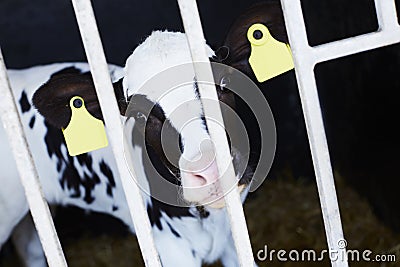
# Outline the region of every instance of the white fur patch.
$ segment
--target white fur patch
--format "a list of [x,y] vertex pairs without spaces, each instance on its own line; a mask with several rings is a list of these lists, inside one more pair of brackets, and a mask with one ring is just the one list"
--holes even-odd
[[[146,88],[146,92],[141,91],[144,84],[158,74],[170,68],[192,62],[189,46],[185,34],[180,32],[154,31],[142,44],[138,46],[127,60],[125,68],[125,78],[123,82],[124,89],[128,95],[137,94],[145,94],[149,100],[160,105],[171,122],[174,127],[181,133],[182,139],[185,146],[185,153],[190,158],[198,153],[201,141],[209,137],[202,124],[201,118],[202,114],[202,108],[201,103],[197,97],[194,86],[194,82],[184,85],[171,88],[162,88],[162,85],[155,88]],[[189,70],[185,71],[185,80],[190,81],[194,81],[195,74],[192,66],[188,65]],[[207,53],[211,57],[215,55],[213,51],[204,41]],[[187,144],[192,140],[197,143]]]
[[[146,81],[161,72],[169,68],[179,65],[192,62],[188,43],[185,34],[180,32],[159,31],[155,31],[141,44],[140,44],[128,58],[125,67],[125,77],[129,78],[124,80],[124,87],[129,95],[135,94]],[[208,56],[211,57],[215,55],[213,51],[204,41]]]

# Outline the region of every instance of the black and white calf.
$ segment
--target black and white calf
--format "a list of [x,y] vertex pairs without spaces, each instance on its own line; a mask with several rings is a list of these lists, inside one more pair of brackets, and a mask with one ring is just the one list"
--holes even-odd
[[[75,205],[84,208],[113,214],[130,225],[129,218],[125,205],[125,196],[121,194],[119,180],[114,178],[112,169],[114,164],[112,157],[106,150],[91,154],[73,158],[67,156],[63,136],[59,129],[53,128],[37,111],[32,104],[32,97],[36,90],[45,83],[67,74],[84,77],[88,77],[89,66],[85,63],[62,63],[35,67],[23,70],[9,70],[8,73],[13,90],[22,118],[26,134],[40,178],[46,199],[50,204]],[[14,228],[22,220],[21,225],[17,227],[17,233],[13,236],[18,250],[27,266],[45,266],[46,262],[35,232],[28,218],[22,219],[29,212],[25,196],[5,134],[3,127],[0,124],[0,140],[1,144],[0,157],[0,180],[2,185],[0,191],[0,249]],[[116,66],[110,66],[110,72],[114,80],[123,70]],[[119,203],[124,204],[117,209]],[[112,192],[118,190],[119,194]]]
[[[193,80],[160,97],[160,87],[142,91],[141,86],[161,71],[179,65],[192,62],[185,35],[181,33],[163,32],[153,32],[133,53],[128,59],[125,68],[114,66],[109,67],[122,120],[126,125],[128,136],[126,143],[132,157],[129,164],[133,165],[143,188],[143,195],[153,230],[154,237],[163,266],[200,266],[203,262],[210,263],[220,259],[225,266],[238,266],[237,259],[226,211],[221,200],[222,192],[218,183],[218,173],[214,160],[209,161],[206,166],[198,166],[198,159],[216,153],[213,145],[204,146],[204,140],[210,140],[193,71]],[[62,63],[21,70],[9,70],[10,81],[16,97],[28,140],[39,174],[45,196],[49,204],[72,205],[83,209],[105,213],[120,219],[134,231],[114,159],[109,147],[74,157],[68,155],[61,129],[67,126],[71,116],[69,102],[72,97],[78,95],[84,99],[86,107],[93,116],[102,119],[88,65],[83,63]],[[34,228],[26,217],[28,206],[3,129],[0,124],[0,248],[14,231],[13,238],[26,265],[30,267],[43,267],[46,262]],[[220,50],[219,60],[254,76],[248,64],[250,48],[246,35],[248,28],[254,23],[264,23],[278,39],[286,39],[279,2],[267,2],[257,5],[239,18],[229,32],[224,44],[226,49]],[[167,191],[165,195],[186,203],[187,207],[169,205],[150,196],[154,188],[153,182],[163,178],[178,186],[175,191]],[[252,172],[250,168],[236,168],[245,161],[232,145],[232,156],[235,167],[238,188],[246,187],[251,180]],[[233,93],[217,85],[219,99],[230,107],[235,108]],[[175,146],[168,146],[174,153],[172,158],[167,156],[161,145],[163,133],[176,142]],[[209,57],[214,57],[214,52],[206,45]],[[194,187],[206,188],[206,190],[188,190]],[[242,190],[243,201],[248,190]]]
[[[153,229],[156,244],[163,266],[200,266],[204,262],[211,263],[220,258],[225,266],[238,266],[225,208],[215,209],[212,205],[199,208],[195,204],[216,200],[222,197],[221,189],[217,185],[218,173],[214,160],[205,168],[193,165],[182,165],[201,156],[199,149],[203,141],[209,137],[195,81],[172,92],[160,99],[155,97],[157,88],[144,94],[138,91],[144,82],[164,69],[177,65],[192,62],[184,33],[155,32],[139,46],[128,59],[124,70],[115,66],[110,66],[110,73],[114,81],[116,97],[120,106],[121,114],[125,113],[129,99],[135,102],[133,113],[135,118],[127,118],[121,115],[121,120],[128,121],[127,125],[132,133],[131,146],[136,169],[139,179],[147,179],[153,174],[144,160],[144,148],[156,169],[166,179],[178,185],[184,184],[191,186],[213,185],[213,190],[194,192],[176,192],[176,198],[181,198],[192,205],[185,207],[176,207],[163,203],[143,193]],[[12,88],[18,101],[27,136],[47,201],[51,204],[72,205],[85,209],[106,213],[120,219],[134,231],[118,173],[110,148],[105,148],[75,157],[68,156],[61,129],[68,124],[70,117],[68,103],[73,95],[83,96],[87,108],[95,117],[102,118],[87,64],[71,64],[67,63],[36,67],[24,70],[9,71]],[[1,149],[0,160],[0,246],[7,240],[14,228],[28,212],[28,207],[4,133],[0,127]],[[165,155],[160,147],[161,126],[166,124],[179,140],[179,155],[187,161],[179,160],[179,167],[168,164]],[[45,262],[42,252],[32,245],[21,250],[28,266],[44,266]],[[235,105],[229,90],[219,90],[220,99],[231,106]],[[190,126],[182,127],[182,116],[172,115],[178,105],[182,110],[182,114],[191,118]],[[154,107],[147,116],[139,109],[148,102]],[[237,174],[238,186],[240,181],[248,181],[250,172]],[[30,234],[19,235],[20,244],[29,239]],[[210,145],[205,153],[214,153],[214,148]],[[32,240],[28,245],[38,244],[31,232]],[[215,54],[207,45],[207,50],[211,58]],[[240,161],[240,155],[234,155],[235,161]],[[145,148],[141,144],[140,139],[144,140]],[[146,131],[144,137],[142,132],[144,126]],[[22,225],[23,229],[27,230],[27,225]],[[187,170],[181,173],[180,169]],[[184,105],[189,101],[190,105]]]

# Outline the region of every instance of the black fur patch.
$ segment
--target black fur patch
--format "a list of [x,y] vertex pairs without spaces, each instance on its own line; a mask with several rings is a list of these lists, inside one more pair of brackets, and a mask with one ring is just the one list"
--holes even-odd
[[[201,97],[198,84],[197,80],[195,80],[193,84],[196,97],[196,98],[200,100],[201,98]],[[204,128],[207,132],[208,134],[209,132],[209,131],[206,121],[204,113],[203,106],[200,108],[202,109],[201,116],[202,123]]]
[[85,193],[84,198],[83,198],[86,203],[90,204],[96,199],[92,196],[92,192],[95,186],[100,183],[100,179],[98,175],[94,172],[92,172],[89,176],[86,172],[84,175],[84,179],[81,181],[81,185],[84,187]]
[[[166,117],[164,112],[160,105],[151,101],[144,95],[137,94],[131,97],[130,101],[129,110],[127,111],[126,116],[135,118],[136,122],[134,132],[139,134],[145,137],[145,141],[140,144],[136,141],[139,140],[144,141],[139,139],[134,140],[134,145],[138,145],[143,146],[146,142],[146,147],[150,146],[154,151],[163,164],[171,172],[177,177],[179,176],[178,162],[184,148],[182,142],[182,137],[172,125],[170,121]],[[168,137],[169,140],[163,140],[163,144],[161,144],[161,131],[163,129],[164,137]],[[169,157],[168,160],[164,152],[165,148],[169,150]],[[143,115],[141,120],[135,117],[139,113]],[[174,179],[169,182],[175,183],[176,179]]]
[[33,129],[35,122],[36,117],[34,116],[32,116],[29,123],[29,127],[32,129]]
[[76,157],[78,161],[81,166],[86,166],[89,171],[92,172],[93,172],[93,162],[92,157],[88,156],[85,154],[80,154],[82,155],[77,155]]
[[[133,108],[132,110],[128,110],[128,114],[134,115],[138,112],[148,113],[150,107],[151,112],[147,117],[147,121],[143,122],[136,122],[132,134],[132,145],[142,147],[142,160],[145,173],[151,192],[158,186],[156,179],[164,179],[171,183],[181,186],[179,168],[171,167],[171,163],[167,160],[160,147],[161,141],[160,126],[167,124],[163,127],[168,127],[168,136],[177,136],[179,139],[178,146],[182,146],[180,135],[165,116],[163,109],[157,104],[152,102],[142,95],[134,95],[130,101],[135,101],[129,105],[129,109]],[[163,213],[171,218],[194,217],[189,208],[173,206],[157,200],[151,196],[151,203],[147,207],[148,216],[152,226],[156,225],[158,229],[162,230],[161,218]],[[165,194],[176,199],[181,193],[177,191],[165,192]],[[171,148],[177,151],[177,159],[179,158],[182,148]],[[151,131],[152,137],[143,136]]]
[[[174,206],[161,202],[154,198],[151,199],[152,204],[147,207],[148,215],[152,226],[156,225],[162,231],[162,227],[160,219],[162,218],[162,212],[171,218],[175,217],[179,218],[186,217],[194,217],[189,208],[183,207],[178,207]],[[175,181],[176,184],[180,184],[180,181],[175,177],[172,174],[165,166],[157,156],[152,148],[148,146],[148,153],[151,159],[151,163],[147,162],[147,164],[145,162],[147,157],[145,155],[141,158],[144,162],[144,169],[147,177],[154,177],[153,169],[145,166],[149,164],[154,165],[157,170],[161,175],[163,179],[167,179],[169,181]],[[167,192],[177,198],[181,192],[176,191],[174,192]],[[148,179],[150,188],[150,192],[153,186],[152,179]],[[145,154],[146,153],[144,148],[143,150]]]
[[26,93],[25,91],[26,90],[22,91],[19,101],[20,106],[22,113],[28,112],[31,108],[31,105],[29,101]]
[[113,194],[112,189],[116,187],[114,176],[111,170],[107,164],[103,161],[101,161],[100,164],[100,170],[108,180],[107,187],[107,195],[111,196],[112,198]]
[[88,154],[83,154],[76,157],[77,161],[75,162],[82,166],[86,166],[90,173],[85,173],[81,178],[74,164],[74,158],[68,155],[64,156],[61,149],[66,145],[61,130],[57,129],[46,122],[45,123],[47,130],[45,137],[45,142],[47,147],[48,155],[51,157],[56,157],[57,161],[57,169],[60,173],[59,183],[64,190],[72,191],[70,197],[74,198],[78,198],[82,197],[81,188],[84,190],[83,200],[88,204],[92,203],[95,199],[92,194],[92,192],[96,185],[100,183],[100,178],[93,170],[92,164],[93,162],[92,157]]
[[200,99],[201,98],[198,84],[197,80],[195,80],[193,84],[194,88],[194,91],[197,99]]
[[[70,121],[72,113],[70,107],[70,101],[72,97],[79,96],[83,98],[85,102],[85,106],[90,114],[96,118],[104,121],[93,82],[90,72],[81,73],[80,70],[73,67],[69,67],[58,72],[52,75],[50,79],[35,92],[32,99],[34,105],[38,111],[50,124],[59,129],[66,128]],[[122,86],[122,79],[113,85],[121,114],[124,114],[126,109],[127,104],[124,97]]]
[[204,128],[207,132],[208,134],[209,132],[209,131],[206,120],[205,116],[202,112],[201,117],[202,123]]
[[177,238],[181,238],[181,236],[168,222],[167,224],[171,231]]
[[78,95],[84,99],[86,107],[90,114],[98,119],[102,119],[102,115],[99,106],[92,78],[90,73],[81,73],[78,69],[71,67],[62,70],[52,75],[50,79],[35,92],[32,99],[34,105],[38,111],[50,124],[59,129],[66,128],[69,124],[72,113],[70,107],[70,102],[71,98]]
[[199,214],[199,217],[202,218],[206,218],[210,215],[209,211],[206,210],[204,206],[197,206],[196,208]]
[[[120,114],[123,115],[126,113],[127,108],[128,104],[125,98],[125,97],[122,84],[123,78],[121,78],[121,79],[114,83],[113,82],[113,86],[117,102],[120,110]],[[111,75],[113,76],[113,72]]]

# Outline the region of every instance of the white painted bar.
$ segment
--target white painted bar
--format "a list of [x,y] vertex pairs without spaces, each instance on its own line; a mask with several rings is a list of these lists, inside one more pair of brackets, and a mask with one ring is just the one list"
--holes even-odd
[[[317,63],[400,42],[400,29],[397,18],[394,0],[375,0],[375,4],[379,26],[379,31],[321,45],[314,47],[309,47],[300,0],[281,0],[287,29],[295,63],[295,68],[304,115],[306,123],[316,177],[329,249],[334,250],[340,250],[338,242],[344,238],[343,233],[330,159],[321,112],[314,72],[314,68]],[[349,262],[345,261],[332,261],[332,266],[337,267],[347,267]]]
[[[325,132],[322,117],[315,77],[313,72],[314,64],[314,58],[307,41],[305,27],[300,2],[300,0],[281,0],[289,39],[293,53],[296,75],[303,109],[314,167],[325,228],[329,249],[336,251],[346,251],[338,246],[339,241],[344,239],[335,186]],[[337,267],[348,267],[347,258],[339,261],[331,261],[332,266]]]
[[397,21],[396,9],[394,0],[376,0],[375,4],[379,26],[378,31],[329,43],[317,46],[312,50],[315,60],[314,64],[325,61],[361,52],[393,44],[400,42],[400,27]]
[[394,30],[395,28],[399,28],[396,9],[395,0],[375,0],[375,5],[379,26],[380,30]]
[[153,238],[151,226],[148,217],[145,205],[139,188],[131,175],[125,162],[123,147],[123,130],[119,111],[112,84],[110,78],[106,61],[93,10],[90,0],[72,0],[81,35],[93,78],[105,122],[107,126],[107,133],[115,158],[132,218],[144,261],[146,266],[161,266],[159,258]]
[[[289,18],[290,22],[296,28],[297,51],[301,51],[302,60],[297,64],[312,64],[313,66],[318,63],[353,54],[393,44],[400,42],[400,27],[397,20],[395,5],[394,0],[376,0],[375,3],[379,25],[379,29],[378,31],[320,45],[313,47],[309,46],[304,22],[302,13],[300,3],[292,3],[289,10],[286,12],[295,13],[301,13],[301,16]],[[288,19],[286,19],[286,24],[289,23]]]
[[380,31],[366,34],[358,36],[317,46],[313,48],[312,53],[314,54],[313,59],[315,64],[333,59],[342,57],[361,52],[393,44],[400,42],[400,26],[393,29]]
[[[254,262],[248,231],[240,197],[237,190],[232,190],[224,196],[229,215],[231,227],[240,266],[246,267],[253,266]],[[197,5],[195,0],[178,0],[180,10],[186,34],[191,52],[192,62],[209,62],[205,47],[205,40]],[[224,129],[213,124],[208,124],[209,133],[214,144],[218,144],[219,149],[216,153],[216,160],[220,174],[224,173],[228,179],[220,179],[223,189],[228,189],[231,185],[236,184],[234,171],[228,144]],[[211,117],[217,121],[220,125],[224,125],[216,91],[215,84],[207,85],[203,83],[199,83],[199,90],[201,99],[210,99],[216,101],[203,101],[204,114],[206,119]],[[213,77],[210,63],[206,69],[202,64],[202,68],[194,64],[196,76],[198,81],[213,81]],[[228,166],[227,170],[224,166]]]
[[3,125],[7,134],[8,138],[18,170],[19,175],[21,180],[32,216],[49,265],[51,267],[66,267],[67,265],[56,231],[49,208],[43,194],[35,165],[27,143],[18,111],[10,85],[3,57],[0,49],[0,114]]

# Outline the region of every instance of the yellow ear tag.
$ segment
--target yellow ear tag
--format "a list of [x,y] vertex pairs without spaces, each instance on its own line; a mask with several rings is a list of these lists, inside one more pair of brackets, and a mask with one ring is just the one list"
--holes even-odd
[[294,68],[294,65],[291,52],[289,45],[278,41],[274,39],[265,25],[257,23],[252,25],[248,30],[247,37],[251,45],[251,54],[249,60],[250,65],[258,81],[263,82],[277,76]]
[[108,146],[108,142],[103,122],[101,120],[94,118],[87,110],[83,98],[77,96],[73,96],[70,101],[70,106],[72,113],[71,119],[68,125],[65,129],[62,129],[66,143],[68,151],[70,156],[74,156],[89,152],[98,149]]

